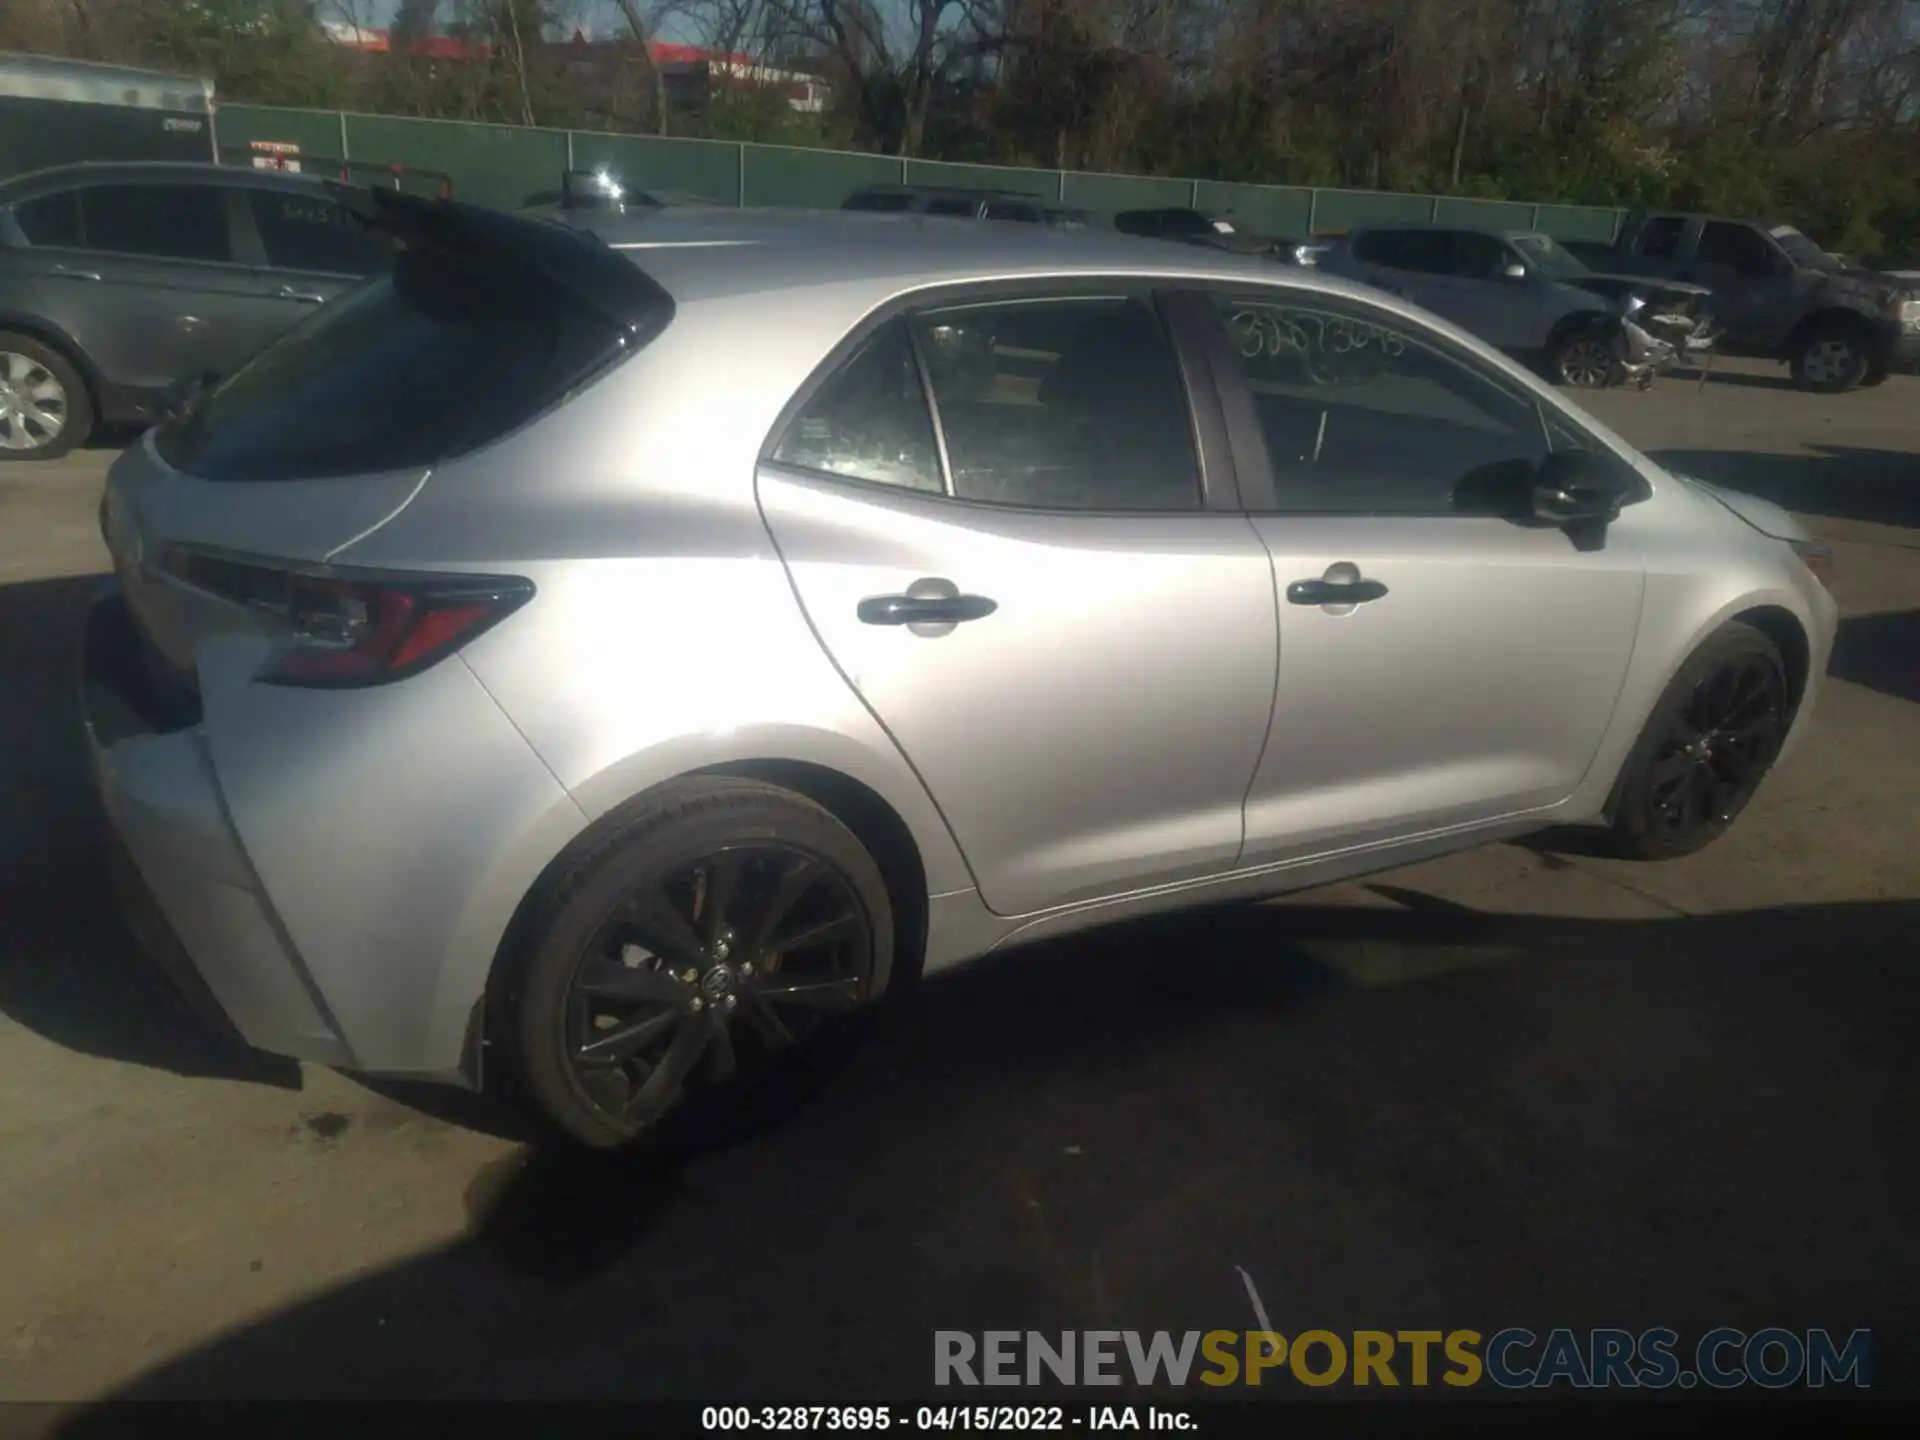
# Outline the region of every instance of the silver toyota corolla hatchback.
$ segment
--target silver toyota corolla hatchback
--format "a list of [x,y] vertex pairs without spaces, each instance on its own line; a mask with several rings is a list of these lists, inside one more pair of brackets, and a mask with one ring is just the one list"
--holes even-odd
[[397,268],[321,311],[132,448],[114,466],[101,514],[118,579],[89,619],[84,688],[101,787],[154,941],[189,999],[257,1048],[335,1066],[472,1085],[503,1074],[560,1130],[594,1147],[629,1142],[703,1087],[749,1084],[914,978],[1002,947],[1160,909],[1287,892],[1570,821],[1605,826],[1624,853],[1653,860],[1694,850],[1727,827],[1806,720],[1836,628],[1823,550],[1775,506],[1669,475],[1480,342],[1379,292],[1219,253],[1094,234],[905,218],[682,211],[580,229],[384,195],[374,218],[399,244]]

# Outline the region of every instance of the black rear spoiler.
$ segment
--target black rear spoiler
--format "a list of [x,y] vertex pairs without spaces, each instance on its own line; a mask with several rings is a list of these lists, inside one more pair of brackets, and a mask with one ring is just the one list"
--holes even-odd
[[497,273],[532,277],[614,323],[637,343],[658,333],[671,319],[675,305],[670,295],[643,271],[593,233],[537,219],[515,216],[452,200],[429,198],[390,189],[369,189],[328,181],[328,187],[344,206],[370,228],[408,249],[438,252],[462,264]]

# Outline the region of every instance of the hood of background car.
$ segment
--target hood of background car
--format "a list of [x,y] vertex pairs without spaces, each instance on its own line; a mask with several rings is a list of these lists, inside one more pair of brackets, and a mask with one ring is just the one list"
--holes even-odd
[[1675,478],[1717,501],[1726,509],[1753,528],[1774,539],[1785,541],[1807,540],[1813,537],[1798,519],[1778,504],[1740,491],[1727,489],[1684,474],[1675,474]]

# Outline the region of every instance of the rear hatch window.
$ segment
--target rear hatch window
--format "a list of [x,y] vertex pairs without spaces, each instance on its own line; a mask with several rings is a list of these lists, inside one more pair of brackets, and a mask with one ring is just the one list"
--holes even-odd
[[618,323],[534,274],[468,264],[440,251],[403,251],[392,270],[316,311],[160,431],[155,440],[166,463],[193,476],[214,481],[284,481],[423,468],[483,446],[532,419],[620,353],[628,334]]

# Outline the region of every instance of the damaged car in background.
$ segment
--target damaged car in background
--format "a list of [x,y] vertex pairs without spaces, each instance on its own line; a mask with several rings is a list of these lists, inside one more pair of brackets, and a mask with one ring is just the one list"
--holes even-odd
[[1645,387],[1660,373],[1682,362],[1705,367],[1719,335],[1708,305],[1713,294],[1707,287],[1682,281],[1596,273],[1549,236],[1535,232],[1405,225],[1355,229],[1319,261],[1327,271],[1363,281],[1420,305],[1515,356],[1538,365],[1554,382],[1576,388],[1605,388],[1626,382]]

